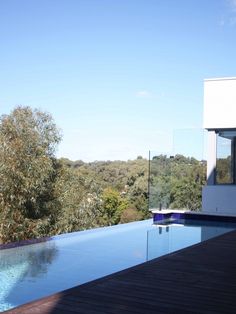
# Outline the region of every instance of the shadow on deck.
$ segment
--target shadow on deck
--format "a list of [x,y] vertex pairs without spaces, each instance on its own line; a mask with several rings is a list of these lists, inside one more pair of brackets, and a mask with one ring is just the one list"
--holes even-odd
[[204,313],[236,313],[236,230],[218,237],[168,255],[164,256],[143,264],[97,280],[36,301],[5,312],[9,314],[61,314],[84,313],[88,314],[123,313],[156,313],[195,313],[199,314]]

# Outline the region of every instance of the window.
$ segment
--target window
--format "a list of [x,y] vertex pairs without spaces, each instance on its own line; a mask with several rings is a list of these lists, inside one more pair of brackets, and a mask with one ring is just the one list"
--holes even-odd
[[216,168],[216,183],[219,184],[235,184],[236,182],[236,166],[235,168],[236,162],[236,132],[235,130],[233,131],[219,131],[217,134],[217,145]]

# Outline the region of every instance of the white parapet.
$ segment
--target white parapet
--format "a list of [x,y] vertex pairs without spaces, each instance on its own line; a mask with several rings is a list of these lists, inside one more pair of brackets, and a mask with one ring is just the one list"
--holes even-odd
[[229,78],[209,79],[204,80],[204,128],[209,129],[221,129],[236,128],[236,77]]
[[203,212],[210,213],[220,213],[236,215],[236,203],[235,199],[236,193],[236,186],[234,185],[210,185],[208,186],[204,186],[202,192],[202,208]]

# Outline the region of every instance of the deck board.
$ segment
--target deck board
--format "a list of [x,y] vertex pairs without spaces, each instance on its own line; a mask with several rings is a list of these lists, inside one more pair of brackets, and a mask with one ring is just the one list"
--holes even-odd
[[135,313],[140,314],[153,313],[167,314],[171,313],[192,314],[236,314],[236,230],[218,237],[134,267],[76,287],[5,312],[9,314],[71,314],[75,313],[98,314]]

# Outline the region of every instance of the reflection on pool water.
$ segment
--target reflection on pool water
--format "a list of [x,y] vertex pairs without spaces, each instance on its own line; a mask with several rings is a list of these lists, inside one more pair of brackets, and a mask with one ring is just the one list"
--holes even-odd
[[236,228],[236,224],[223,223],[197,222],[184,222],[184,226],[180,224],[167,226],[158,226],[152,225],[152,220],[147,220],[143,221],[109,227],[101,228],[53,237],[50,241],[8,249],[0,250],[0,312],[28,302],[72,287],[141,263],[146,261],[191,245],[232,230]]

